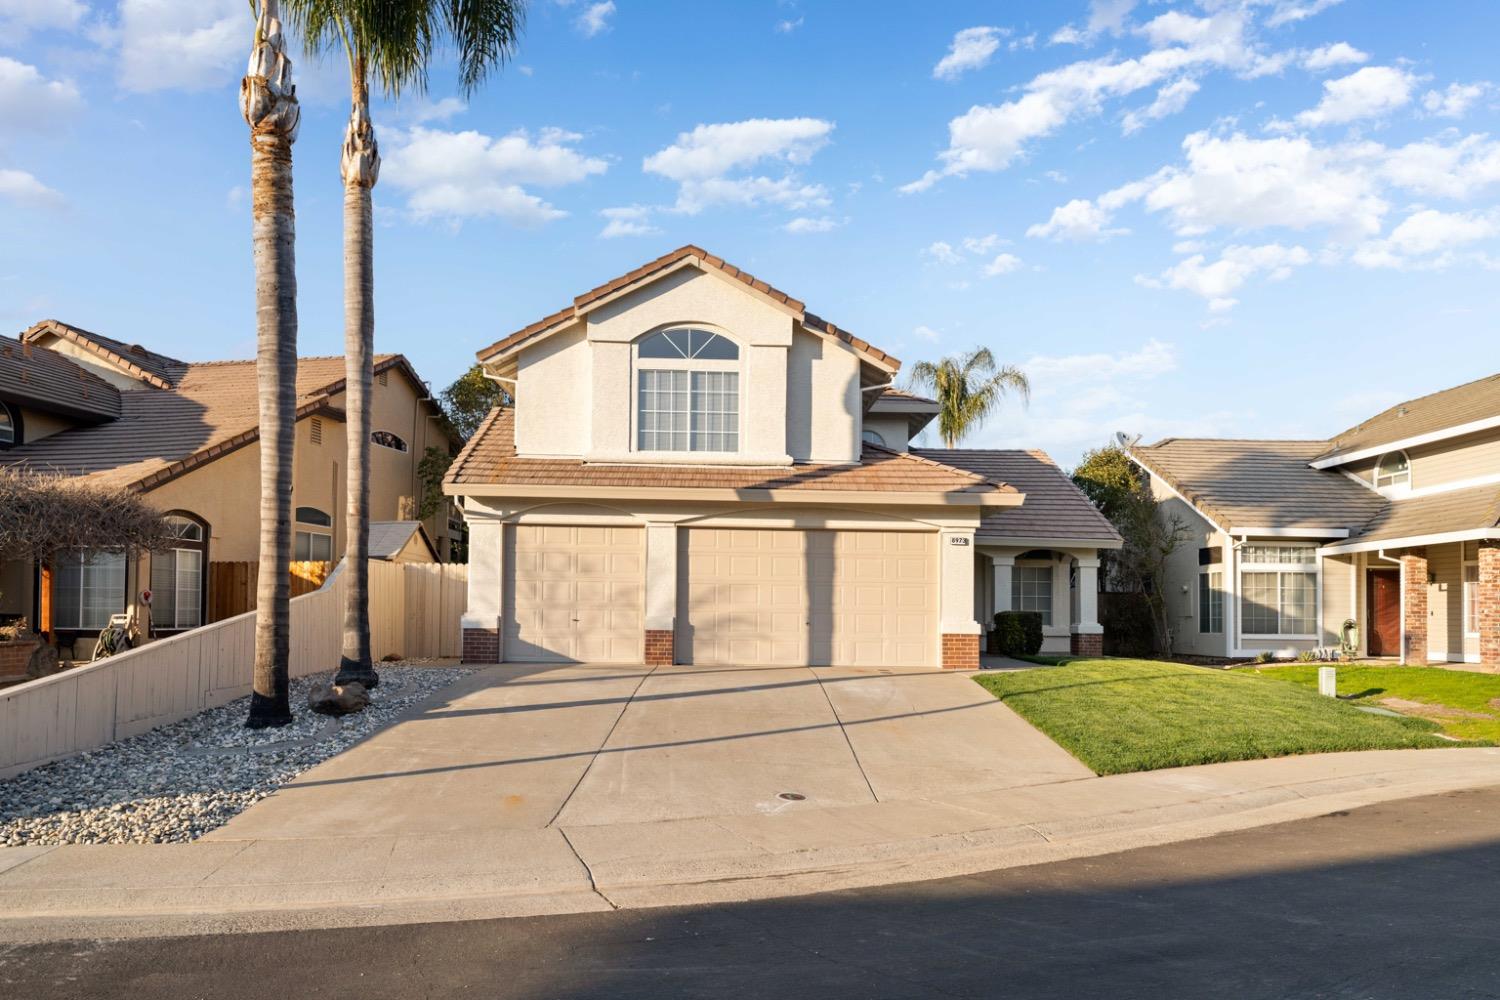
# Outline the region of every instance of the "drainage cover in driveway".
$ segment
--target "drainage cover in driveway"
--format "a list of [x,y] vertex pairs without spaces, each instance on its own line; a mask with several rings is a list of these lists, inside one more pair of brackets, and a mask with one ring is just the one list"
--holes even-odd
[[778,794],[777,798],[788,801],[804,801],[807,797],[803,794],[795,792],[783,792]]

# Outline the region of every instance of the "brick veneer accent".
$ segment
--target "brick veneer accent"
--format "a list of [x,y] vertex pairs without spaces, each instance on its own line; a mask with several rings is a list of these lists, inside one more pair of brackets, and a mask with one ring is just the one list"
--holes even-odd
[[950,669],[976,670],[979,666],[979,653],[980,635],[976,633],[955,633],[941,635],[942,649],[942,668]]
[[1072,633],[1070,640],[1070,653],[1075,656],[1082,656],[1097,657],[1103,655],[1103,633]]
[[1480,658],[1482,663],[1500,666],[1500,543],[1490,542],[1481,542],[1478,551],[1478,564],[1479,574],[1477,600],[1477,622],[1480,646]]
[[496,663],[500,661],[500,637],[498,629],[464,628],[462,634],[462,663]]
[[670,666],[674,660],[674,632],[670,629],[647,629],[644,633],[644,664],[650,666]]
[[41,645],[40,640],[34,639],[25,639],[0,643],[0,679],[9,680],[26,677],[31,657],[36,649]]
[[1424,666],[1428,661],[1428,597],[1429,575],[1426,548],[1418,547],[1406,551],[1400,558],[1402,568],[1405,647],[1405,663]]

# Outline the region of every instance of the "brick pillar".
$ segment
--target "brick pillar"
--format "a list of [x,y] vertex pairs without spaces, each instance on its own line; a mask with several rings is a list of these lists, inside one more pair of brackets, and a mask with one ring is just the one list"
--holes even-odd
[[1410,665],[1426,665],[1428,661],[1428,595],[1429,577],[1426,548],[1419,547],[1408,550],[1400,557],[1403,589],[1402,597],[1404,640],[1405,644],[1403,662]]
[[941,636],[942,646],[942,669],[978,670],[979,666],[979,651],[980,635],[976,633],[946,633]]
[[647,629],[644,633],[644,663],[648,666],[671,666],[674,661],[674,632],[670,629]]
[[1076,633],[1071,634],[1070,651],[1072,655],[1077,656],[1097,657],[1103,655],[1103,633]]
[[465,627],[462,632],[462,643],[461,658],[463,663],[497,663],[500,659],[500,637],[498,629],[492,629]]
[[1479,635],[1481,663],[1500,666],[1500,542],[1480,542],[1478,552],[1478,565],[1477,624]]

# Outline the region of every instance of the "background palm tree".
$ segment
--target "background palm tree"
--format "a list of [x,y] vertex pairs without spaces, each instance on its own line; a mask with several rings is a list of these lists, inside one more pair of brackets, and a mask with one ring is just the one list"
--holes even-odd
[[380,159],[370,112],[370,88],[372,76],[387,96],[395,99],[408,90],[423,92],[435,43],[446,40],[456,52],[461,90],[468,95],[512,54],[525,13],[523,0],[287,0],[287,7],[311,52],[341,47],[347,60],[351,90],[351,112],[343,143],[340,167],[344,190],[344,274],[347,436],[346,584],[341,661],[335,683],[359,682],[370,688],[380,681],[372,663],[368,591],[369,475],[374,319],[373,276],[373,228],[371,191],[378,178]]
[[920,361],[913,367],[911,378],[914,386],[932,392],[940,406],[938,428],[946,448],[953,448],[971,431],[978,428],[1009,392],[1017,392],[1024,401],[1029,401],[1030,382],[1022,369],[1009,365],[997,367],[991,351],[981,347],[956,358],[945,358],[935,362]]
[[261,480],[259,562],[252,696],[246,725],[253,728],[284,725],[291,720],[289,697],[289,568],[292,540],[291,508],[297,355],[297,323],[292,172],[292,147],[298,131],[300,114],[276,0],[261,0],[248,68],[241,85],[241,111],[250,129],[251,165],[252,241],[255,281],[260,473]]

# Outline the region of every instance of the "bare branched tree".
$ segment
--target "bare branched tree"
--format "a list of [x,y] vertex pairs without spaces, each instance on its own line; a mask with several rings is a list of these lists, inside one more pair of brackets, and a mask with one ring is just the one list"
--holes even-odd
[[168,538],[163,515],[138,493],[95,485],[75,478],[20,468],[0,468],[0,558],[48,561],[65,552],[82,550],[143,551],[163,546]]

